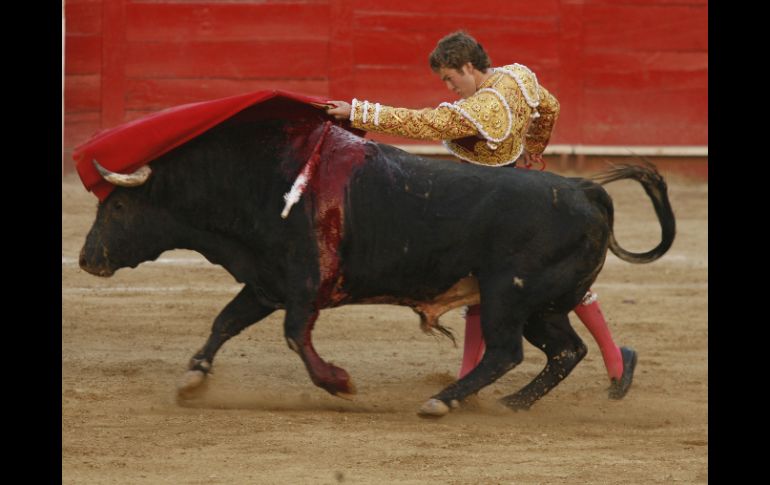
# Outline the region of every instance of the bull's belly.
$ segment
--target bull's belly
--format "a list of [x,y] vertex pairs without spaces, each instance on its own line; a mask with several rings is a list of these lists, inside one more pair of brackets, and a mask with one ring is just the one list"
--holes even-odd
[[458,307],[480,303],[480,295],[477,277],[469,276],[461,279],[444,292],[430,299],[421,300],[405,297],[381,296],[362,298],[350,303],[367,304],[392,304],[410,307],[421,316],[423,331],[437,326],[440,316]]

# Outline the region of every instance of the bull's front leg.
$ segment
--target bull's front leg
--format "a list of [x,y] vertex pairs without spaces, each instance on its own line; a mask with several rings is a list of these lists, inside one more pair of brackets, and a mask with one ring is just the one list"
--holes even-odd
[[188,370],[183,376],[177,385],[177,397],[183,399],[193,397],[201,388],[211,370],[214,357],[224,343],[252,324],[259,321],[274,312],[274,308],[267,307],[259,303],[252,287],[246,285],[232,301],[222,310],[213,323],[210,334],[206,343],[191,359],[188,365]]
[[312,381],[317,386],[338,397],[348,398],[357,392],[348,373],[343,369],[326,362],[318,355],[313,346],[311,337],[313,328],[319,312],[311,303],[303,304],[295,303],[287,307],[284,325],[285,337],[290,348],[299,354],[305,365]]

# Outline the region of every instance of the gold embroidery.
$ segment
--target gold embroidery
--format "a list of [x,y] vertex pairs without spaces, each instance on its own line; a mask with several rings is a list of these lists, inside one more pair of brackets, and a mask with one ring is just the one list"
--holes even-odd
[[[510,113],[506,110],[499,109],[500,102],[498,94],[505,99],[504,94],[497,92],[493,92],[494,88],[482,88],[472,96],[455,104],[455,107],[469,117],[471,122],[479,128],[480,126],[479,134],[483,137],[489,138],[496,141],[506,137],[509,124]],[[495,105],[499,105],[497,112],[491,108]]]
[[537,109],[541,116],[533,120],[528,130],[525,140],[525,147],[528,152],[535,154],[542,154],[548,144],[554,126],[558,118],[560,106],[558,100],[549,92],[540,85],[540,104]]
[[529,69],[522,65],[517,64],[513,64],[499,68],[499,71],[510,77],[516,82],[526,99],[531,107],[538,104],[539,98],[539,86],[534,75]]
[[489,143],[482,140],[476,141],[473,145],[473,150],[469,150],[462,145],[453,141],[449,141],[445,142],[445,146],[455,155],[459,158],[473,163],[491,166],[499,166],[506,165],[516,160],[521,153],[522,147],[521,143],[511,143],[509,138],[494,149],[489,147]]
[[[499,70],[479,86],[479,90],[472,96],[451,105],[443,104],[437,108],[419,110],[382,106],[379,115],[379,124],[374,126],[374,103],[369,103],[366,117],[367,122],[363,123],[363,102],[357,103],[352,115],[352,124],[355,128],[426,140],[445,140],[446,147],[460,158],[476,163],[495,166],[504,165],[515,161],[524,149],[534,154],[541,154],[548,142],[559,111],[558,101],[544,88],[538,84],[534,76],[524,66],[510,65],[503,68],[512,72],[521,82],[521,87],[515,78]],[[534,111],[526,99],[540,103],[536,109],[540,116],[532,119]],[[467,137],[474,137],[476,141],[468,141]],[[496,93],[507,103],[506,107]],[[522,86],[527,95],[522,92]]]
[[476,131],[474,126],[457,113],[445,107],[434,109],[413,110],[404,108],[398,108],[382,105],[379,117],[379,125],[375,126],[371,116],[367,116],[367,122],[363,124],[363,110],[360,102],[356,107],[353,117],[353,127],[359,128],[369,131],[374,131],[398,135],[416,139],[431,140],[439,140],[465,137],[474,135]]

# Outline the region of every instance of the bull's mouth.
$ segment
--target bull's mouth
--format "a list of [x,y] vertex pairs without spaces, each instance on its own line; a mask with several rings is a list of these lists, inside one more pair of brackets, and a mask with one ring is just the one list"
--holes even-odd
[[102,254],[94,254],[94,250],[87,250],[87,246],[84,246],[79,253],[79,267],[83,270],[92,275],[102,277],[110,277],[115,273],[115,269],[110,267],[107,257],[106,249],[102,249]]
[[101,267],[90,267],[86,264],[81,263],[79,267],[91,275],[102,277],[111,277],[115,271],[109,268]]

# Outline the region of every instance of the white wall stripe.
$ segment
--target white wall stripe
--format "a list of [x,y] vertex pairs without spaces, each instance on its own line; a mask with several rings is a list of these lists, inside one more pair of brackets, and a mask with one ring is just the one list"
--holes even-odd
[[[154,261],[142,263],[142,265],[164,265],[187,266],[214,266],[210,262],[202,258],[160,258]],[[73,265],[77,266],[79,263],[77,258],[62,256],[62,266],[68,266]]]
[[99,294],[122,293],[176,293],[193,292],[216,293],[234,293],[241,290],[243,286],[212,286],[204,287],[182,286],[132,286],[108,287],[70,287],[62,288],[62,294]]

